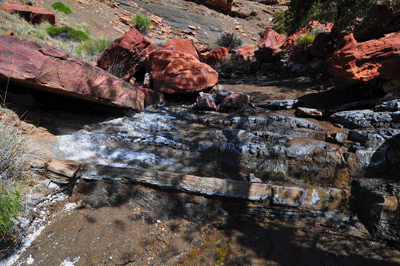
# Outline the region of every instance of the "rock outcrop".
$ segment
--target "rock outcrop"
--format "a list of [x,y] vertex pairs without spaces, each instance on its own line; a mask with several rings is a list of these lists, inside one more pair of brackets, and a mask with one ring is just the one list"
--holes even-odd
[[149,55],[149,63],[146,71],[151,73],[153,89],[157,91],[171,94],[178,93],[184,93],[188,94],[200,91],[213,86],[218,82],[218,73],[205,63],[200,62],[200,58],[195,48],[190,40],[174,39],[164,44],[164,45],[161,49],[154,52]]
[[269,28],[265,30],[261,36],[260,39],[257,44],[259,48],[266,47],[279,47],[285,40],[285,38],[281,35],[272,29],[270,28]]
[[99,57],[97,60],[97,66],[126,81],[128,81],[144,66],[146,57],[153,51],[157,50],[156,46],[151,43],[136,29],[131,29],[122,36],[114,41]]
[[92,66],[65,52],[50,46],[11,36],[0,36],[0,79],[27,86],[50,92],[83,99],[108,105],[140,111],[144,109],[144,97],[143,93],[130,84],[121,80],[107,72],[99,68]]
[[32,6],[22,5],[15,3],[9,1],[7,4],[0,4],[0,8],[12,14],[17,13],[27,21],[33,24],[35,24],[39,23],[43,21],[48,21],[50,24],[55,25],[56,17],[55,19],[55,14],[49,11],[48,11],[36,6]]
[[338,49],[332,57],[332,62],[331,73],[335,76],[349,83],[356,83],[363,82],[378,78],[388,80],[397,79],[399,76],[400,54],[400,32],[398,32],[389,34],[382,38],[377,40],[372,40],[360,43],[355,40],[353,34],[344,37],[343,41],[338,44]]

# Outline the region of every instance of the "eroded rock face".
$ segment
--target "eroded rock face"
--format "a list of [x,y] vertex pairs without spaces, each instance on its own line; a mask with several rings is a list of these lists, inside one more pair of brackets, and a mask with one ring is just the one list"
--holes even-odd
[[122,36],[114,41],[99,57],[97,60],[97,66],[126,81],[129,81],[144,65],[146,56],[157,49],[156,46],[151,43],[136,29],[131,29]]
[[65,95],[103,104],[140,111],[144,108],[144,97],[143,93],[130,84],[119,79],[107,72],[99,68],[92,66],[69,54],[45,44],[42,44],[11,36],[0,36],[0,79],[7,80],[9,79],[11,83],[16,83],[54,93]]
[[190,40],[174,39],[164,44],[164,45],[161,49],[150,54],[149,59],[149,64],[147,71],[151,73],[153,89],[157,91],[171,94],[178,93],[184,93],[188,94],[197,92],[213,86],[218,82],[218,73],[206,64],[200,62],[200,58],[195,48]]
[[32,6],[22,5],[15,3],[9,1],[7,4],[0,4],[0,8],[12,14],[17,13],[27,21],[33,24],[35,24],[39,23],[43,21],[48,21],[50,24],[55,25],[55,14],[49,11],[48,11],[36,6]]
[[277,47],[281,45],[285,40],[285,38],[281,35],[272,29],[270,28],[269,28],[265,30],[261,36],[260,40],[259,40],[257,45],[260,47]]
[[382,38],[377,40],[372,40],[360,43],[355,40],[353,34],[346,36],[341,43],[338,44],[338,49],[332,57],[331,73],[335,76],[343,80],[348,83],[354,83],[365,82],[377,78],[389,80],[398,78],[400,61],[400,32],[389,34]]

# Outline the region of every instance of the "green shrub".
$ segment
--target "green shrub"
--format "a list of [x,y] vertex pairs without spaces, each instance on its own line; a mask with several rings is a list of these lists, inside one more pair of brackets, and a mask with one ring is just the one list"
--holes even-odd
[[0,188],[0,238],[14,225],[13,220],[17,215],[21,206],[21,197],[19,189],[13,184],[16,179],[21,179],[25,172],[24,169],[23,164],[29,157],[31,153],[30,146],[28,140],[22,136],[21,132],[17,127],[18,121],[16,117],[11,111],[0,106]]
[[284,30],[288,34],[292,34],[300,29],[311,20],[316,20],[321,23],[334,22],[334,32],[341,36],[353,31],[356,24],[360,24],[365,19],[368,12],[379,0],[361,0],[357,1],[339,0],[312,0],[308,1],[300,0],[292,0],[289,5],[289,9],[283,14],[275,15],[279,17],[274,22],[279,24],[277,27]]
[[233,33],[223,33],[216,42],[216,45],[219,47],[233,48],[232,49],[242,46],[242,40],[234,35]]
[[67,34],[69,38],[79,40],[77,41],[82,41],[89,40],[90,38],[86,33],[80,30],[73,29],[73,28],[67,25],[64,25],[60,27],[59,27],[51,25],[46,28],[46,30],[47,34],[53,37],[59,35],[63,33],[65,33]]
[[0,237],[4,236],[14,225],[13,218],[17,217],[18,214],[21,207],[21,198],[20,191],[14,186],[6,188],[6,186],[1,186],[0,189]]
[[274,23],[273,29],[277,32],[281,34],[286,34],[290,31],[289,30],[287,27],[286,17],[286,13],[284,12],[277,12],[273,14],[273,25]]
[[52,4],[52,8],[67,15],[73,13],[71,9],[67,6],[63,4],[64,3],[57,1],[59,2],[56,2]]
[[314,35],[302,34],[303,35],[299,35],[296,41],[295,46],[295,47],[300,49],[304,49],[311,44],[312,44],[315,38],[315,36]]
[[83,52],[91,56],[99,54],[103,52],[107,47],[111,45],[113,41],[109,39],[89,39],[81,44],[76,50],[76,54],[81,55]]
[[151,19],[139,13],[138,13],[133,17],[132,22],[135,26],[136,29],[141,32],[144,33],[148,31],[151,31],[150,27],[151,23]]

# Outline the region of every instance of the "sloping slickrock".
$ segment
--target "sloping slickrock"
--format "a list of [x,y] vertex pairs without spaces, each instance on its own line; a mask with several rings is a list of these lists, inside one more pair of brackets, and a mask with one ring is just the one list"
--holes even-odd
[[360,43],[355,40],[353,34],[346,36],[341,43],[338,44],[338,49],[332,57],[331,73],[335,76],[349,83],[354,83],[365,82],[377,78],[391,80],[399,77],[400,55],[400,32],[389,34],[382,38],[377,40],[372,40]]
[[288,50],[292,50],[293,49],[299,35],[306,34],[307,34],[307,31],[312,30],[316,28],[325,28],[325,32],[327,33],[331,32],[333,25],[333,23],[322,24],[317,21],[311,21],[305,25],[301,30],[288,37],[283,43],[280,48]]
[[206,64],[200,62],[200,58],[195,48],[190,40],[174,39],[164,44],[164,46],[159,50],[154,52],[149,55],[149,65],[146,70],[151,72],[153,89],[157,91],[171,94],[178,93],[184,93],[188,94],[198,92],[210,87],[213,87],[218,81],[218,73]]
[[5,80],[9,79],[11,83],[16,83],[50,92],[74,97],[117,107],[131,109],[139,111],[144,109],[144,97],[143,93],[130,84],[119,79],[107,72],[99,68],[92,66],[69,54],[45,44],[42,44],[11,36],[0,36],[0,79]]
[[209,65],[217,64],[223,60],[223,59],[228,58],[230,57],[228,48],[223,47],[219,47],[221,48],[218,48],[205,55],[202,55],[201,57],[201,61]]
[[136,29],[131,29],[122,36],[114,41],[99,57],[97,60],[97,66],[126,81],[129,81],[144,65],[146,56],[157,49],[157,47],[151,43]]
[[36,6],[32,6],[22,5],[15,3],[9,1],[7,4],[0,4],[0,8],[12,14],[17,13],[27,21],[33,24],[35,24],[39,23],[43,21],[48,21],[50,24],[55,25],[55,14],[49,11],[48,11]]
[[270,28],[269,28],[265,30],[261,36],[260,39],[257,44],[260,47],[276,47],[281,45],[285,40],[285,38],[281,35],[272,29]]

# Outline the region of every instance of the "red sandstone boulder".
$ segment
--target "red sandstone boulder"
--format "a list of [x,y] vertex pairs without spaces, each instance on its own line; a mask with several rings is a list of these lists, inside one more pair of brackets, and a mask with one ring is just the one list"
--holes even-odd
[[255,49],[253,45],[248,45],[246,46],[240,47],[236,49],[232,50],[232,51],[235,55],[240,56],[244,58],[253,57]]
[[230,56],[229,51],[228,49],[224,47],[219,47],[221,48],[218,48],[205,55],[201,55],[201,61],[209,65],[213,65],[217,64],[223,60],[223,59],[231,57]]
[[200,62],[198,53],[190,40],[173,39],[164,44],[164,45],[161,49],[150,54],[148,60],[147,72],[151,73],[153,89],[157,91],[171,94],[178,93],[184,93],[188,94],[197,92],[213,86],[218,82],[218,73],[206,64]]
[[395,33],[389,34],[382,38],[359,43],[355,40],[353,34],[346,36],[338,45],[338,49],[332,57],[331,73],[335,76],[349,83],[355,83],[368,81],[377,78],[390,80],[399,78],[400,54],[400,31]]
[[27,21],[33,24],[35,24],[39,23],[43,21],[48,21],[50,24],[55,25],[55,14],[49,11],[43,9],[39,7],[35,6],[22,5],[15,3],[9,1],[7,4],[0,4],[0,8],[12,14],[17,13]]
[[280,48],[288,50],[292,50],[293,49],[299,35],[306,34],[307,34],[307,31],[312,30],[318,27],[322,27],[325,28],[325,32],[331,32],[333,25],[333,23],[322,24],[317,21],[311,21],[305,25],[301,30],[288,37],[283,43]]
[[4,35],[0,37],[0,80],[9,80],[11,84],[14,83],[39,89],[50,92],[78,98],[113,106],[141,111],[144,107],[144,94],[132,85],[122,80],[99,68],[92,66],[65,52],[47,45],[30,41],[16,37]]
[[97,66],[126,81],[129,81],[144,65],[146,56],[157,49],[155,45],[151,44],[137,29],[131,29],[122,36],[114,41],[99,57],[97,60]]
[[236,109],[241,108],[246,106],[252,101],[252,97],[250,95],[243,93],[233,93],[235,92],[228,94],[223,100],[219,106],[220,109]]
[[238,109],[246,106],[251,104],[252,98],[250,95],[243,93],[239,93],[228,91],[221,91],[217,90],[214,94],[202,94],[196,98],[196,107],[201,110],[212,110],[214,111],[230,109]]
[[269,28],[265,30],[261,36],[260,40],[258,42],[258,47],[279,47],[285,40],[285,38],[281,35],[272,29],[270,28]]
[[218,111],[218,107],[216,102],[215,100],[215,96],[211,94],[205,94],[198,96],[196,99],[196,107],[201,110],[214,111]]

